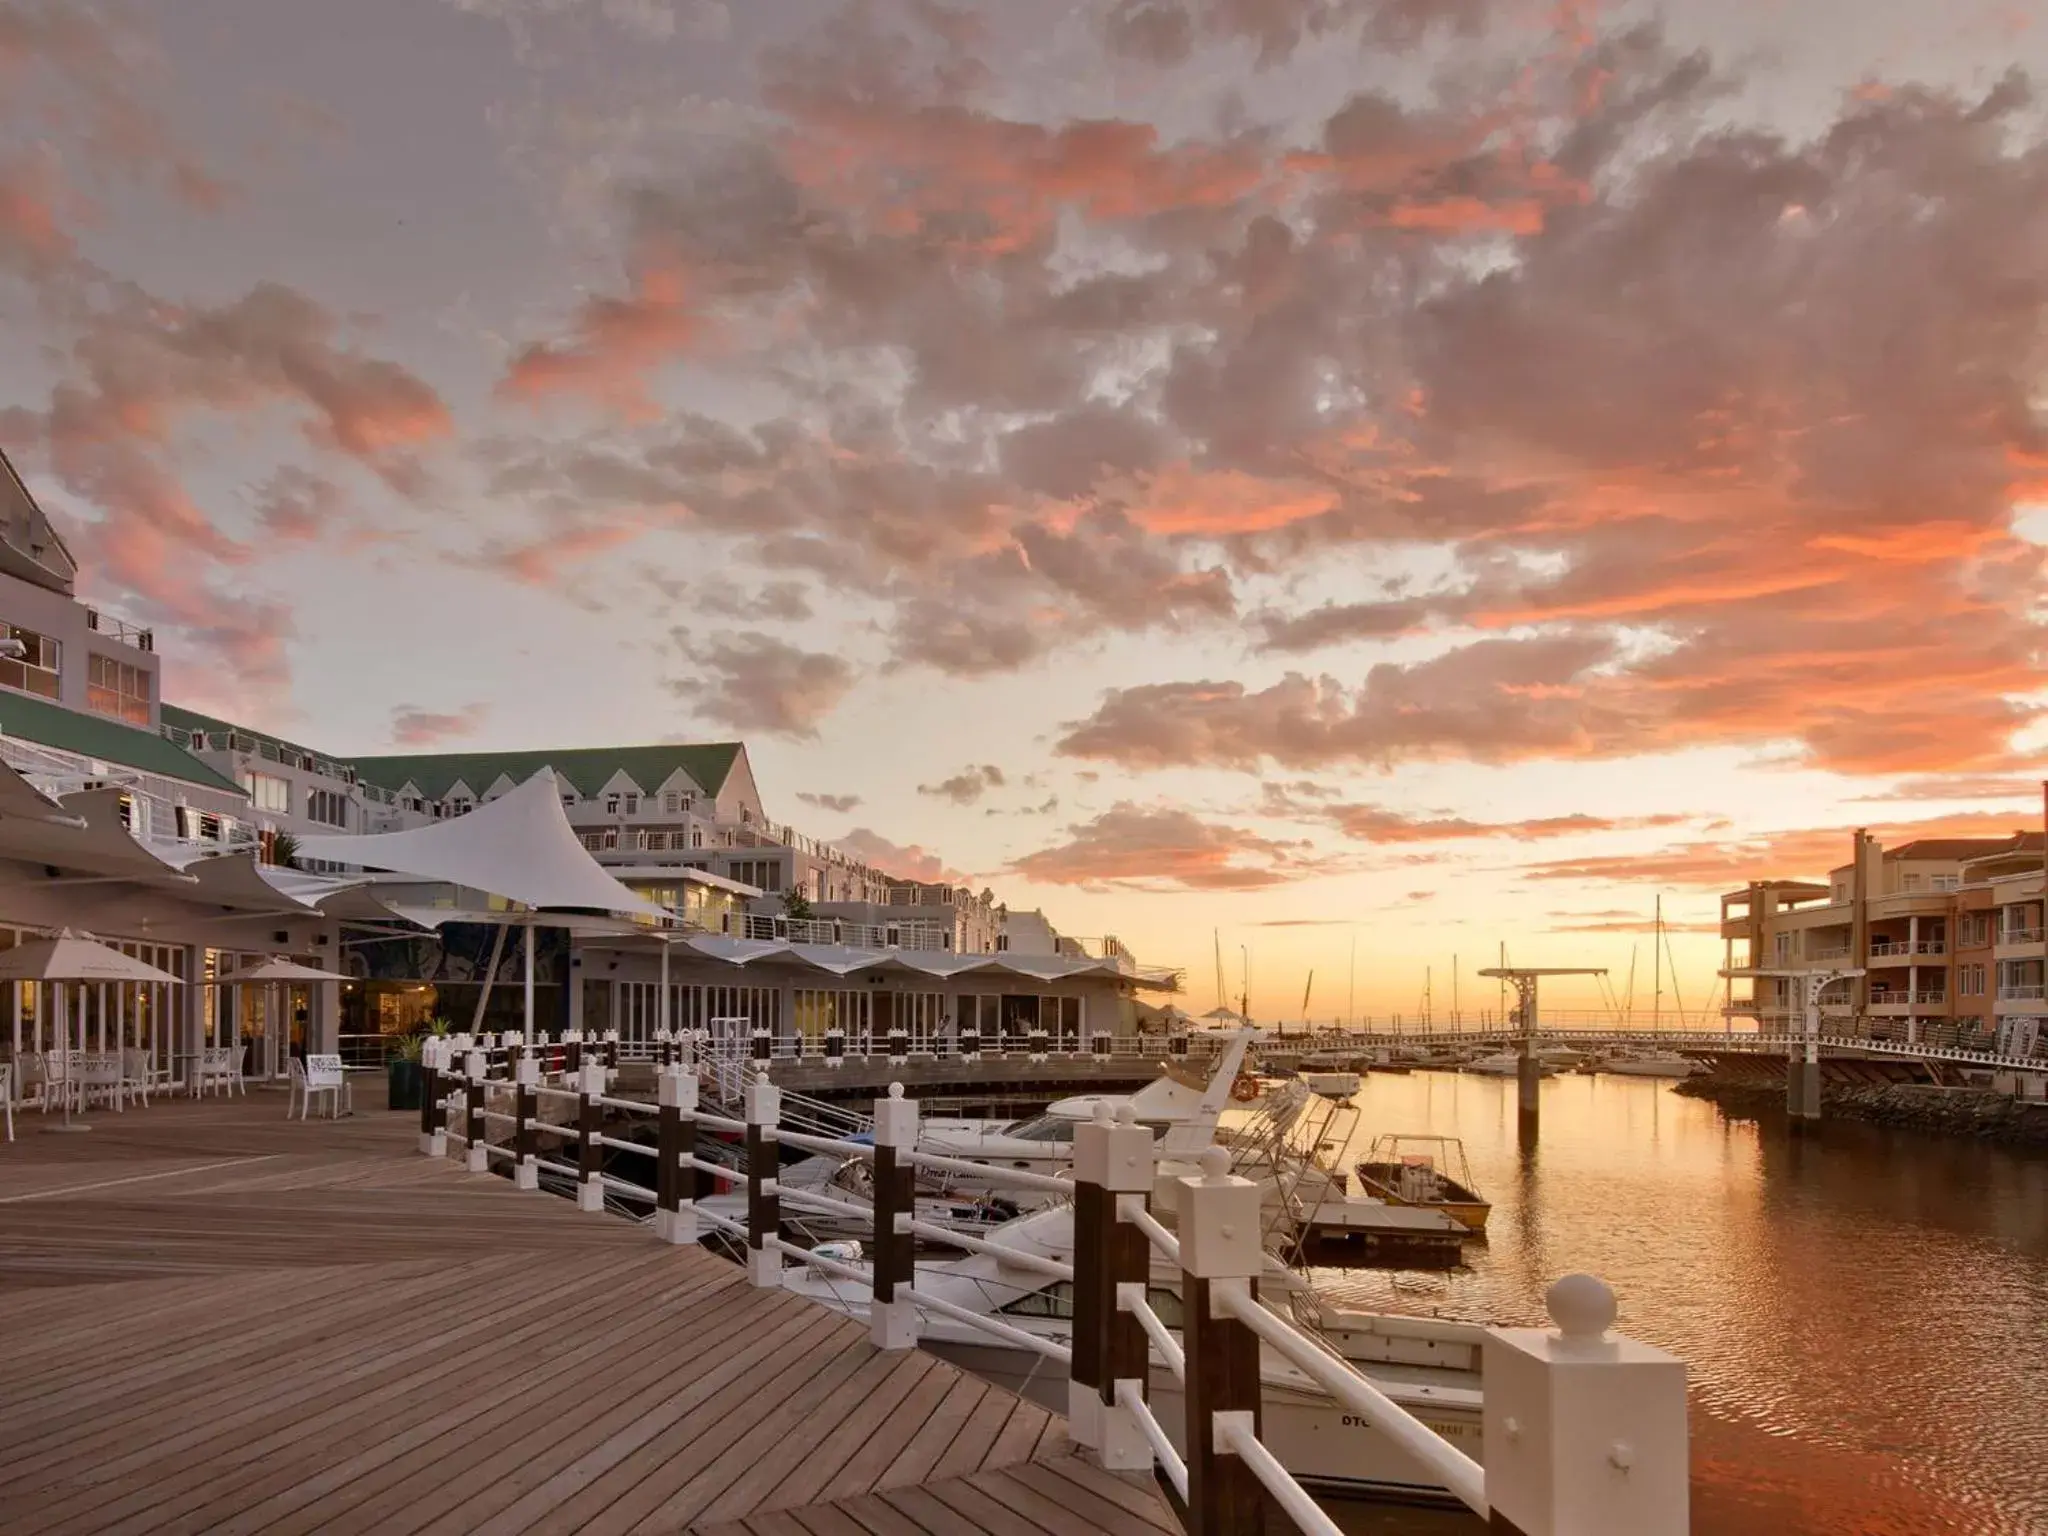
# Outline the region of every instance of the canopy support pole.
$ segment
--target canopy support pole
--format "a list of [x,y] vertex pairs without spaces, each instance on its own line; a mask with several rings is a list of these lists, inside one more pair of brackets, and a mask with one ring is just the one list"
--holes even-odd
[[493,940],[485,973],[482,982],[469,1033],[473,1039],[481,1037],[481,1024],[501,957],[505,930],[504,926],[500,925],[494,928]]
[[524,1010],[523,1039],[530,1045],[535,1041],[535,937],[534,918],[530,913],[523,932]]
[[670,990],[670,942],[664,938],[661,943],[659,971],[659,985],[660,989],[658,1013],[659,1026],[663,1040],[670,1038],[673,1023]]

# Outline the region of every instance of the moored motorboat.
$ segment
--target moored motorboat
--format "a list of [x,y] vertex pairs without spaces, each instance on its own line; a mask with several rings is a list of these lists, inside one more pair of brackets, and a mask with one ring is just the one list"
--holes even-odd
[[1461,1141],[1454,1137],[1411,1134],[1391,1134],[1378,1137],[1355,1168],[1362,1192],[1382,1199],[1392,1206],[1429,1209],[1441,1212],[1475,1233],[1484,1235],[1491,1204],[1478,1194]]

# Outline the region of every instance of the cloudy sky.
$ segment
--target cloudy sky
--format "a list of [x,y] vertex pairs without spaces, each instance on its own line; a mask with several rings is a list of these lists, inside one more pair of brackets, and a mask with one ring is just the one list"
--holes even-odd
[[[744,736],[773,812],[922,874],[953,869],[1084,934],[1117,933],[1212,995],[1214,929],[1263,1016],[1312,1012],[1415,1010],[1429,966],[1438,1007],[1491,1003],[1485,960],[1637,966],[1646,1001],[1653,897],[1682,927],[1710,924],[1720,889],[1839,863],[1851,827],[2008,831],[2039,818],[2048,451],[2048,14],[2013,0],[985,0],[201,0],[101,5],[1,0],[0,441],[77,543],[94,598],[161,631],[170,697],[343,752]],[[1718,943],[1680,931],[1686,1002],[1705,1003]]]

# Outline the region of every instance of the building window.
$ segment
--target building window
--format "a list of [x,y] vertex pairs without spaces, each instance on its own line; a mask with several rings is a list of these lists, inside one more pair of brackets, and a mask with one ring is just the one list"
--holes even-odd
[[1903,878],[1903,889],[1907,892],[1918,892],[1923,889],[1924,881],[1923,875],[1919,873],[1906,873]]
[[347,798],[343,793],[317,788],[308,790],[306,815],[308,819],[321,824],[342,828],[347,826]]
[[0,657],[0,685],[54,700],[59,697],[60,655],[61,649],[58,641],[0,619],[0,639],[11,639],[20,642],[24,649],[22,658]]
[[291,781],[272,775],[245,771],[239,778],[255,809],[280,814],[289,814],[292,809]]
[[604,805],[605,815],[617,815],[620,811],[620,796],[615,793],[606,796]]
[[627,793],[624,797],[624,812],[628,815],[634,815],[638,813],[639,809],[640,796],[636,793]]
[[1937,891],[1950,892],[1959,889],[1961,878],[1959,874],[1938,874],[1930,876],[1930,889]]
[[1958,996],[1982,996],[1985,990],[1986,978],[1986,967],[1981,963],[1960,963],[1956,969],[1956,981]]
[[89,653],[87,705],[91,711],[146,728],[150,724],[151,674],[141,667],[96,653]]
[[1774,937],[1775,959],[1780,966],[1788,964],[1793,957],[1794,934],[1790,932],[1778,932]]
[[1959,948],[1979,948],[1987,946],[1991,942],[1989,914],[1977,913],[1962,915],[1960,926]]

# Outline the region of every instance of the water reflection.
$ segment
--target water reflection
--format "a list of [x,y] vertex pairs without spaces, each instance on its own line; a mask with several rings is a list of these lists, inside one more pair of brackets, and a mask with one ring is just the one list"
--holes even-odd
[[[1798,1138],[1778,1124],[1735,1121],[1652,1080],[1563,1075],[1543,1083],[1541,1132],[1533,1145],[1519,1134],[1514,1081],[1436,1073],[1369,1078],[1356,1154],[1378,1133],[1424,1131],[1462,1136],[1482,1192],[1494,1201],[1489,1244],[1468,1245],[1468,1268],[1452,1273],[1328,1272],[1329,1289],[1363,1306],[1517,1323],[1542,1322],[1541,1290],[1559,1274],[1579,1268],[1604,1275],[1620,1295],[1622,1328],[1688,1359],[1694,1388],[1695,1530],[1705,1536],[1761,1530],[1846,1536],[1963,1532],[2010,1536],[2048,1531],[2048,1157],[1831,1121]],[[1346,1527],[1360,1532],[1471,1531],[1464,1518],[1351,1511]]]

